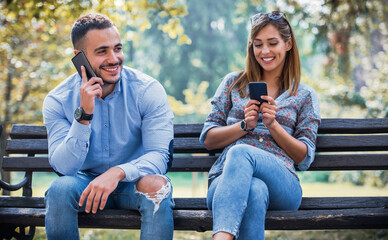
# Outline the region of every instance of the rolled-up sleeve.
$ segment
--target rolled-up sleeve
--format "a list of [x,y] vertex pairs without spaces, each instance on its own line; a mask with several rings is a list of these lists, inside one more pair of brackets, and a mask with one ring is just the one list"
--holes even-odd
[[228,97],[227,93],[228,89],[236,77],[238,73],[231,73],[226,76],[221,83],[218,88],[211,102],[212,106],[212,109],[207,118],[204,124],[204,126],[201,132],[199,140],[201,144],[203,144],[207,133],[211,128],[225,126],[227,125],[227,119],[229,112],[232,107],[232,104]]
[[315,158],[316,142],[317,134],[319,125],[321,120],[320,115],[320,111],[318,99],[316,92],[310,88],[309,90],[309,94],[306,95],[304,103],[299,114],[298,122],[295,129],[294,137],[306,144],[307,148],[307,153],[305,158],[297,165],[300,170],[304,171],[308,169]]

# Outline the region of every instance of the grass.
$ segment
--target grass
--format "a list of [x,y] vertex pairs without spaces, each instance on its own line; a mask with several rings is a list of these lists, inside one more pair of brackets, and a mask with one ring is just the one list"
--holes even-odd
[[[388,240],[388,230],[317,230],[313,231],[266,231],[265,235],[267,240],[339,240],[363,240],[367,239],[384,240]],[[140,239],[140,230],[123,230],[101,229],[80,229],[80,238],[83,239],[104,240],[108,239],[115,240],[125,239],[132,240],[136,240]],[[174,240],[204,240],[211,239],[212,233],[209,231],[201,233],[190,231],[174,231]],[[38,227],[34,239],[46,239],[44,228]]]
[[[371,187],[366,185],[360,186],[354,185],[350,183],[335,183],[313,182],[302,182],[303,196],[306,197],[335,197],[342,196],[346,197],[357,196],[388,196],[388,185],[384,188]],[[197,173],[193,176],[189,173],[169,173],[168,176],[170,177],[173,187],[173,197],[206,197],[207,189],[207,175],[202,173]],[[54,174],[42,173],[34,173],[33,180],[33,196],[42,197],[52,181],[58,176]],[[12,184],[16,184],[23,178],[23,174],[14,174],[11,176],[12,180]],[[12,195],[17,196],[22,196],[22,190],[18,191],[12,192]]]
[[[388,240],[388,230],[317,230],[313,231],[266,231],[266,239],[295,240],[349,240],[373,239]],[[347,183],[302,182],[303,193],[304,197],[328,197],[345,196],[349,197],[354,196],[388,196],[388,186],[384,188],[379,188],[367,186],[357,186]],[[174,188],[173,197],[206,197],[207,187],[207,175],[199,173],[194,175],[187,173],[169,173],[168,175],[171,179]],[[140,230],[94,229],[80,229],[80,233],[81,239],[114,239],[140,239]],[[38,173],[34,173],[33,196],[43,196],[51,181],[56,178],[56,174]],[[211,231],[201,233],[193,231],[174,231],[174,240],[198,240],[211,239]],[[38,227],[34,239],[46,239],[44,227]],[[24,177],[20,174],[12,175],[14,185]],[[12,196],[21,196],[21,191],[12,192]]]

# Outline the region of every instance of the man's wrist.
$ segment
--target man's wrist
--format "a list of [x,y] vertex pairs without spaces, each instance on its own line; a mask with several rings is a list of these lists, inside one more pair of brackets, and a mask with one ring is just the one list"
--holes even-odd
[[82,107],[79,107],[75,110],[74,114],[74,118],[79,122],[86,125],[89,125],[89,121],[91,121],[93,117],[93,114],[89,114],[85,112],[85,111]]
[[117,172],[117,175],[116,175],[119,181],[123,181],[121,180],[125,179],[126,174],[125,174],[124,170],[119,167],[114,167],[116,172]]
[[84,120],[80,120],[82,121],[77,121],[80,123],[88,126],[90,123],[90,121]]

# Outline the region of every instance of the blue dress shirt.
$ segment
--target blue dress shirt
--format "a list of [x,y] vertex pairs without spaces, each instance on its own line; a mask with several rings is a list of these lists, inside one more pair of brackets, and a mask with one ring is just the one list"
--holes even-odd
[[124,180],[130,182],[135,181],[141,177],[152,174],[165,174],[172,159],[171,151],[173,138],[173,114],[164,89],[159,82],[149,76],[134,69],[124,67],[121,73],[121,78],[111,93],[103,99],[96,99],[93,118],[90,122],[89,126],[81,124],[74,119],[74,110],[80,106],[80,91],[81,79],[78,73],[71,75],[48,94],[43,103],[43,118],[48,131],[49,159],[50,163],[54,170],[63,175],[74,175],[79,171],[85,171],[97,175],[102,174],[110,168],[115,166],[119,167],[124,171],[126,176]]

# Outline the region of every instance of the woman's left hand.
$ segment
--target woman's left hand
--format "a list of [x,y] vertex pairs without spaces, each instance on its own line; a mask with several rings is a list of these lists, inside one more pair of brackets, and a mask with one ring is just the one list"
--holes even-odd
[[263,121],[264,125],[268,128],[270,128],[272,124],[276,121],[275,118],[277,110],[277,107],[275,101],[272,97],[268,96],[261,96],[262,99],[268,101],[268,104],[267,102],[263,102],[260,106],[260,112],[261,112],[263,117]]

